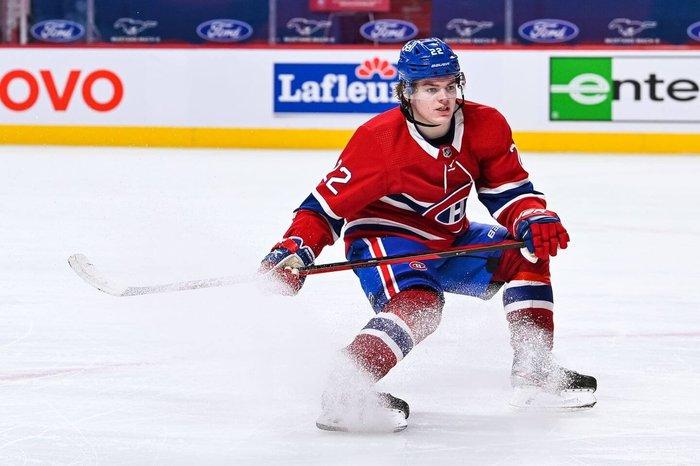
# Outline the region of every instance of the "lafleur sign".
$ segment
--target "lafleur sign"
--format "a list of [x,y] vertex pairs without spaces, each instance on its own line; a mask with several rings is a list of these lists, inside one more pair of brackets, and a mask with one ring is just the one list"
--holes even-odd
[[274,88],[274,112],[279,113],[289,112],[364,113],[378,113],[398,105],[393,95],[398,81],[395,67],[386,61],[376,58],[360,64],[274,64],[275,83]]

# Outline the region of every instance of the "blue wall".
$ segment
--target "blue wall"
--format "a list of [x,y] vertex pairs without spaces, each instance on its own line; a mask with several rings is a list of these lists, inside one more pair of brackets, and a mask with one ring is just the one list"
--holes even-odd
[[[414,27],[411,19],[395,14],[371,15],[365,12],[351,13],[310,13],[307,0],[277,0],[277,21],[273,33],[278,43],[373,43],[362,36],[360,28],[372,19],[389,20],[389,28],[403,31],[395,42],[402,42],[412,34],[419,36],[432,35],[444,38],[450,42],[476,45],[505,43],[510,30],[512,42],[525,45],[538,44],[644,45],[673,44],[700,45],[700,0],[513,0],[512,25],[506,22],[505,0],[434,0],[430,3],[430,31]],[[269,6],[266,0],[96,0],[95,23],[98,41],[116,43],[154,43],[163,42],[203,44],[208,43],[267,43],[269,35]],[[86,0],[33,0],[31,18],[33,40],[48,42],[72,42],[85,40],[86,18]]]

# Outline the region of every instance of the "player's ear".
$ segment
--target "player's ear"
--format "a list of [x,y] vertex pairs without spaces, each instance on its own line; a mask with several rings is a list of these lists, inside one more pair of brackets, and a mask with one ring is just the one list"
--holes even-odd
[[410,99],[412,92],[412,87],[406,85],[405,81],[400,81],[397,85],[395,89],[395,95],[402,105],[407,107],[410,106]]

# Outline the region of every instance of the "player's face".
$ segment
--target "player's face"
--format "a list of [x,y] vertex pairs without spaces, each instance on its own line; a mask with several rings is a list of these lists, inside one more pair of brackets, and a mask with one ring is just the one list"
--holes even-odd
[[453,77],[447,77],[443,78],[431,78],[417,81],[414,86],[414,92],[411,96],[411,104],[413,108],[414,115],[418,120],[426,123],[439,125],[448,124],[451,120],[456,105],[457,91],[457,85]]

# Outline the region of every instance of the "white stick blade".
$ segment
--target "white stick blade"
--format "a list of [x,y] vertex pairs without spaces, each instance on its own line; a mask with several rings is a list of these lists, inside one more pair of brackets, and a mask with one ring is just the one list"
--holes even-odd
[[126,287],[120,285],[112,281],[107,280],[94,266],[84,254],[74,254],[67,259],[70,266],[79,277],[92,286],[104,292],[114,296],[125,296]]

